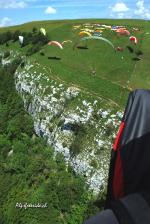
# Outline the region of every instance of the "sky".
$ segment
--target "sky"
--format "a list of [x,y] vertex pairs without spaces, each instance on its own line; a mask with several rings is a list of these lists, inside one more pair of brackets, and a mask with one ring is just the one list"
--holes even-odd
[[0,27],[20,24],[31,21],[40,20],[56,20],[67,19],[88,18],[113,18],[113,19],[117,18],[121,19],[126,18],[150,20],[150,0],[0,0]]

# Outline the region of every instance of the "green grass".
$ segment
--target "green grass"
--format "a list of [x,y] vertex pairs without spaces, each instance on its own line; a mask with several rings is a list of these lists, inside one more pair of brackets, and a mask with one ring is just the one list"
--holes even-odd
[[[105,99],[109,99],[122,107],[125,105],[129,91],[128,87],[133,89],[138,88],[149,88],[150,84],[149,72],[150,46],[149,47],[150,35],[145,34],[150,31],[150,27],[149,29],[150,22],[146,22],[142,20],[112,20],[108,19],[104,20],[92,19],[87,20],[73,20],[51,21],[37,21],[13,27],[4,28],[0,29],[0,33],[7,30],[15,30],[17,29],[25,31],[32,31],[33,26],[38,28],[43,27],[47,30],[48,35],[51,40],[56,40],[60,42],[69,39],[74,42],[65,44],[63,50],[53,46],[49,46],[45,45],[42,49],[45,55],[41,56],[39,52],[30,57],[31,59],[39,62],[42,66],[46,66],[48,71],[50,68],[53,76],[63,81],[67,84],[73,84],[84,90],[89,94],[99,96]],[[82,46],[87,45],[88,49],[84,50],[75,48],[73,50],[73,46],[79,39],[79,35],[80,29],[73,30],[73,25],[82,24],[81,29],[86,22],[95,23],[101,23],[109,25],[125,25],[129,31],[139,39],[139,42],[137,46],[131,44],[128,37],[119,37],[113,32],[109,30],[105,30],[103,33],[103,37],[105,37],[112,41],[115,47],[121,46],[125,50],[122,52],[115,52],[107,43],[98,40],[94,40],[80,43],[79,45]],[[9,47],[0,46],[1,50],[9,49],[18,50],[22,54],[26,53],[29,46],[22,48],[19,47],[19,43],[13,43],[9,42]],[[135,51],[139,50],[143,51],[142,60],[138,61],[132,60],[136,57]],[[132,31],[132,27],[139,27],[141,31],[139,32]],[[129,52],[127,46],[134,48],[134,53]],[[59,57],[61,60],[48,59],[48,57]],[[92,76],[92,70],[96,70],[96,75]]]

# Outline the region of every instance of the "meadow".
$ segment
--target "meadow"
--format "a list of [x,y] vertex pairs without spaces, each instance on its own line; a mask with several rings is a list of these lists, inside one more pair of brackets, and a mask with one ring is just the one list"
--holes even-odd
[[[120,107],[125,106],[129,91],[138,88],[149,88],[150,80],[148,75],[149,69],[149,34],[150,30],[149,25],[150,22],[139,20],[70,20],[62,21],[53,21],[33,22],[13,27],[5,28],[1,28],[0,32],[8,31],[8,30],[12,31],[19,30],[25,32],[32,32],[33,27],[35,27],[39,30],[43,26],[47,32],[48,39],[57,41],[61,43],[62,41],[70,39],[73,42],[64,44],[64,48],[62,50],[55,46],[44,45],[41,50],[43,54],[42,56],[39,51],[29,57],[34,61],[40,62],[40,64],[47,67],[47,71],[51,71],[49,75],[53,75],[57,79],[62,80],[69,84],[75,85],[90,94],[99,96],[105,99],[111,103]],[[98,23],[98,24],[115,25],[121,25],[126,27],[132,35],[137,37],[139,42],[136,46],[129,41],[129,37],[125,36],[119,36],[113,31],[106,29],[103,31],[102,36],[106,38],[112,42],[116,48],[119,46],[123,48],[122,52],[116,51],[103,41],[95,40],[88,40],[84,42],[79,42],[78,46],[81,48],[74,47],[74,44],[80,40],[79,32],[87,23],[91,25]],[[9,44],[9,49],[20,51],[23,54],[25,54],[30,45],[30,44],[20,49],[19,41],[14,43],[10,41]],[[143,52],[139,61],[137,55],[138,51]],[[139,28],[139,31],[134,31],[133,27]],[[74,26],[81,26],[77,29],[73,29]],[[128,47],[133,48],[133,53],[128,48]],[[0,46],[4,49],[8,49],[8,47]],[[95,72],[93,76],[93,71]]]

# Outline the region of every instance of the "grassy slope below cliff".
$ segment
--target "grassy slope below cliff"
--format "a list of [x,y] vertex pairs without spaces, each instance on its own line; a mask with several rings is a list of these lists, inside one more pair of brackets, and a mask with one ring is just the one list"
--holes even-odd
[[[44,21],[34,22],[4,29],[0,29],[0,32],[8,30],[15,30],[17,29],[25,31],[31,31],[34,26],[38,28],[44,27],[47,31],[50,40],[56,40],[61,42],[64,40],[69,39],[73,41],[72,45],[69,43],[65,45],[63,50],[58,49],[57,47],[45,45],[42,49],[42,52],[46,55],[42,56],[38,53],[31,56],[32,59],[38,61],[42,65],[47,67],[47,70],[50,69],[54,77],[61,79],[69,84],[73,84],[85,89],[92,94],[96,94],[109,100],[110,99],[120,106],[124,106],[128,95],[129,89],[149,87],[149,83],[147,75],[149,70],[148,59],[149,61],[149,42],[150,36],[145,33],[149,32],[149,22],[145,22],[141,20],[68,20],[64,21]],[[130,44],[128,37],[119,37],[112,31],[105,30],[102,35],[112,41],[115,47],[120,46],[124,48],[124,52],[114,52],[110,46],[102,41],[87,41],[88,50],[75,49],[73,50],[74,43],[79,40],[79,35],[80,29],[73,30],[73,25],[81,25],[81,29],[87,21],[89,23],[103,23],[107,25],[125,25],[129,31],[139,39],[138,45],[136,46]],[[19,43],[13,43],[9,42],[9,49],[20,51],[24,54],[27,51],[28,47],[20,48]],[[130,46],[135,50],[133,51],[142,50],[143,54],[142,60],[138,61],[134,60],[136,57],[135,53],[131,53],[125,46]],[[140,28],[140,32],[134,31],[131,28],[136,27]],[[91,76],[92,70],[96,70],[96,76]],[[57,57],[62,60],[54,60],[53,57]],[[84,46],[84,42],[79,45]],[[48,59],[49,56],[52,59]]]

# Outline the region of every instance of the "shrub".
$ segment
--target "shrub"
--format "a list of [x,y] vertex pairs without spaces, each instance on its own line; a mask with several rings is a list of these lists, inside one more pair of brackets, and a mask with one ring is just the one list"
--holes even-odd
[[30,32],[24,32],[21,34],[24,38],[24,40],[22,46],[23,47],[29,44],[32,40],[33,36],[31,35],[34,35]]
[[32,31],[33,33],[37,33],[37,28],[35,27],[33,27]]
[[32,44],[37,44],[41,45],[41,46],[46,44],[47,42],[48,44],[48,37],[43,35],[44,34],[38,33],[37,33],[33,36],[32,40]]
[[2,44],[6,43],[10,40],[12,39],[12,35],[13,35],[10,31],[6,31],[8,32],[5,32],[1,34],[0,35],[0,44]]
[[40,46],[37,44],[35,45],[34,45],[30,48],[28,50],[26,55],[29,56],[30,56],[35,53],[39,51],[40,50]]
[[44,52],[40,52],[40,55],[44,56],[46,54]]
[[6,43],[6,47],[10,46],[9,45],[7,41]]
[[20,64],[21,68],[24,68],[25,64],[25,61],[21,62],[21,66]]
[[12,63],[8,66],[6,66],[6,70],[11,74],[15,74],[13,73],[15,72],[17,68],[20,64],[22,60],[21,58],[17,58],[13,60]]
[[5,51],[7,52],[4,52],[3,58],[8,58],[10,55],[10,51]]
[[21,35],[21,31],[19,30],[17,30],[13,33],[12,38],[12,39],[14,42],[18,40],[19,35]]
[[98,165],[96,160],[94,159],[93,159],[90,164],[93,168],[97,169]]
[[2,56],[0,54],[0,65],[2,62]]
[[73,124],[75,125],[72,128],[72,132],[73,130],[76,136],[70,148],[70,152],[72,157],[76,156],[77,155],[81,152],[82,147],[84,143],[84,138],[86,134],[86,127],[85,129],[84,125]]

